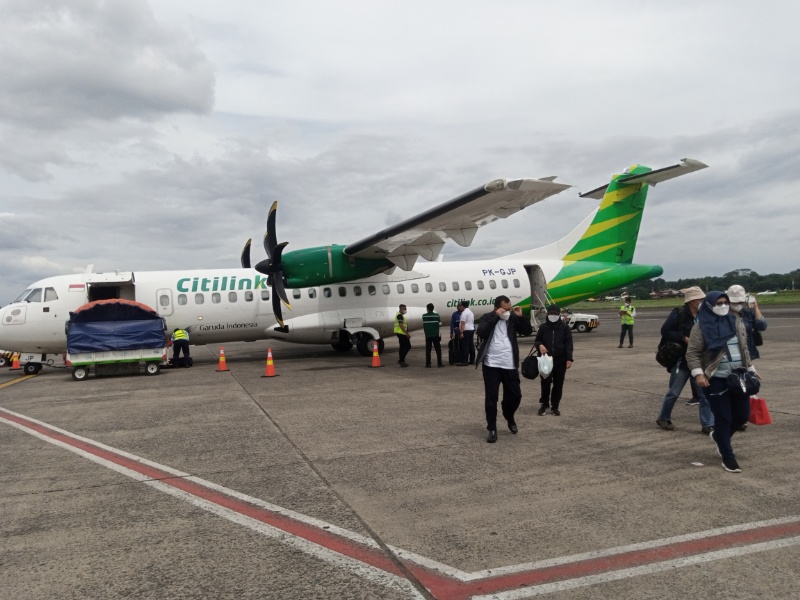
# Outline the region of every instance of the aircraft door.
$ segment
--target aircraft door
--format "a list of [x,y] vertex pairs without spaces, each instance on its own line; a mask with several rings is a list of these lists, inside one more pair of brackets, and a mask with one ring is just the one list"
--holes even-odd
[[156,291],[156,305],[158,314],[163,317],[172,315],[174,311],[172,292],[172,290],[168,288],[163,288]]
[[526,265],[526,269],[529,278],[531,297],[531,319],[533,323],[540,324],[546,317],[546,308],[550,300],[547,290],[547,282],[543,272],[539,265]]

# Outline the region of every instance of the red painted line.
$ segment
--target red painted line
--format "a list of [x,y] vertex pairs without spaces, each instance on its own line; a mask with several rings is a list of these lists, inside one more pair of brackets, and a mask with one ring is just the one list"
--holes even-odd
[[[657,563],[740,546],[745,546],[800,535],[800,521],[796,521],[679,542],[562,564],[464,582],[408,561],[402,561],[408,570],[437,598],[444,600],[465,600],[475,595],[488,594],[541,584],[573,579]],[[209,488],[186,478],[135,460],[10,413],[0,409],[0,416],[37,433],[183,491],[189,494],[271,526],[335,552],[399,577],[404,577],[404,573],[380,549],[370,548],[336,534]]]

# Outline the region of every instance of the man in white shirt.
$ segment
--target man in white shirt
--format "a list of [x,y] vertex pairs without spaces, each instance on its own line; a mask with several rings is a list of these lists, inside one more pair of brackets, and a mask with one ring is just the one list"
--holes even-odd
[[474,314],[469,307],[471,301],[467,300],[462,301],[465,308],[461,314],[460,325],[460,341],[462,356],[462,362],[457,366],[467,366],[475,363],[475,354],[474,335],[475,331]]

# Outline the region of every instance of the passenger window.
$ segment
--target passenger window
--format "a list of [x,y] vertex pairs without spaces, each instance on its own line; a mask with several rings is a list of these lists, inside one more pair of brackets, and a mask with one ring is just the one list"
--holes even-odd
[[489,287],[492,289],[496,289],[497,285],[496,281],[494,280],[489,280]]
[[316,288],[309,288],[308,291],[308,297],[314,299],[312,298],[316,298],[317,295]]
[[383,285],[382,286],[382,290],[383,294],[388,295],[390,292],[390,286],[385,284]]
[[398,284],[397,286],[397,290],[398,294],[404,294],[405,290],[404,285],[402,284]]
[[440,291],[445,292],[447,291],[447,287],[445,282],[441,282],[440,281],[439,286]]
[[265,289],[261,291],[261,299],[264,301],[268,301],[270,298],[270,294],[269,290]]
[[459,291],[460,287],[458,282],[454,282],[453,281],[452,286],[453,291]]
[[322,289],[323,295],[323,297],[326,298],[331,298],[332,296],[332,292],[330,288],[326,287]]
[[42,296],[42,289],[38,288],[33,290],[26,299],[27,302],[41,302]]
[[411,289],[412,293],[417,293],[419,292],[419,288],[417,284],[411,284]]
[[480,281],[477,281],[477,287],[479,290],[483,290],[484,288],[484,283],[482,280],[478,280]]
[[53,301],[58,299],[58,296],[54,288],[50,287],[49,287],[45,289],[45,302]]
[[[178,294],[177,300],[179,305],[185,305],[189,302],[186,294]],[[167,295],[162,295],[160,303],[163,307],[169,305],[169,299]]]
[[520,282],[518,279],[514,279],[513,282],[513,284],[515,288],[519,288],[520,286]]
[[377,291],[375,286],[371,285],[369,286],[368,287],[368,294],[372,296],[376,295]]
[[217,304],[221,302],[221,294],[217,292],[213,292],[211,297],[212,303]]
[[354,295],[357,296],[361,296],[362,294],[362,288],[359,286],[354,286],[353,291]]
[[347,290],[345,286],[340,286],[338,289],[339,296],[342,297],[346,297],[347,293]]
[[254,298],[254,295],[252,291],[248,290],[244,292],[244,300],[247,302],[252,302]]
[[204,303],[204,295],[201,293],[196,293],[195,296],[195,303],[199,305]]
[[293,289],[292,292],[292,297],[296,299],[300,299],[301,297],[301,290],[297,289]]
[[[159,302],[160,306],[165,307],[169,306],[169,296],[165,294],[163,294],[159,296]],[[185,301],[185,296],[181,295],[184,299]]]
[[503,279],[502,278],[501,283],[502,288],[506,289],[509,287],[508,282],[507,280]]
[[469,281],[465,281],[464,286],[466,290],[471,290],[472,288],[472,283]]
[[425,287],[426,292],[430,292],[429,293],[433,291],[433,287],[431,283],[427,283],[426,282]]
[[233,303],[237,302],[237,293],[231,290],[228,294],[228,298],[229,302]]

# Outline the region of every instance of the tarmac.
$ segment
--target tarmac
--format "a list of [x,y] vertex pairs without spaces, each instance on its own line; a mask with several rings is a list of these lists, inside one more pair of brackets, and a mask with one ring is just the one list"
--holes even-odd
[[[285,599],[516,598],[749,599],[800,598],[800,508],[797,441],[800,419],[796,377],[800,350],[800,308],[771,308],[758,366],[773,425],[751,426],[732,440],[743,473],[726,473],[708,436],[701,434],[697,407],[688,407],[689,385],[672,413],[676,431],[662,431],[655,424],[669,375],[653,359],[666,309],[638,309],[634,348],[618,348],[619,323],[613,311],[598,304],[601,326],[590,334],[575,334],[575,364],[567,374],[561,416],[537,416],[539,382],[525,379],[516,436],[500,422],[498,443],[486,444],[481,372],[471,367],[424,368],[424,337],[414,333],[406,370],[397,366],[397,341],[388,339],[380,368],[370,368],[372,359],[323,347],[266,342],[225,345],[228,371],[217,372],[219,347],[192,347],[194,367],[147,375],[72,380],[67,370],[46,368],[36,377],[0,369],[0,598],[268,598]],[[264,377],[268,347],[272,350],[277,377]],[[521,352],[527,353],[533,338],[520,338]]]

